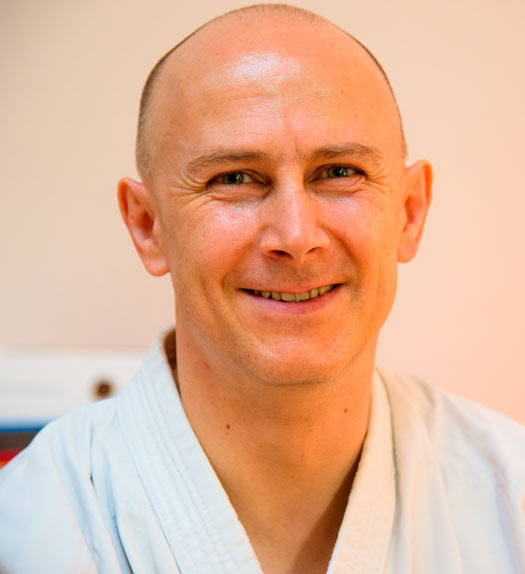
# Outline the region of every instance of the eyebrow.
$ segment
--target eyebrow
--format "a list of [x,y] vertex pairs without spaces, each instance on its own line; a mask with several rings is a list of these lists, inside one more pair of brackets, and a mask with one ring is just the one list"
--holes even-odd
[[317,148],[308,155],[308,159],[311,161],[317,159],[333,159],[345,156],[354,156],[366,160],[370,160],[376,163],[380,163],[384,161],[384,158],[381,152],[374,146],[350,142],[351,143],[331,144]]
[[219,151],[215,150],[210,152],[205,152],[197,156],[187,164],[184,171],[187,173],[194,173],[207,168],[226,163],[234,163],[239,162],[243,163],[252,162],[262,162],[270,160],[270,155],[262,152],[237,151],[233,150],[227,151]]
[[[217,150],[213,150],[208,152],[203,152],[191,160],[186,166],[184,170],[187,174],[198,172],[201,170],[227,163],[269,162],[276,157],[275,154],[270,154],[258,151],[228,150],[223,151]],[[321,159],[335,159],[344,156],[352,156],[371,161],[376,164],[382,163],[384,158],[380,151],[374,146],[350,142],[351,143],[330,144],[316,148],[305,156],[309,162]]]

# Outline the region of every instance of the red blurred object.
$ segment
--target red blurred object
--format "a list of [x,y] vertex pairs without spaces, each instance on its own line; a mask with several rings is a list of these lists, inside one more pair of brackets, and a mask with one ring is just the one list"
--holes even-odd
[[44,424],[24,425],[0,425],[0,469],[4,466],[21,451],[28,445],[43,425]]
[[0,449],[0,468],[4,466],[22,450],[22,449],[18,448],[20,449]]

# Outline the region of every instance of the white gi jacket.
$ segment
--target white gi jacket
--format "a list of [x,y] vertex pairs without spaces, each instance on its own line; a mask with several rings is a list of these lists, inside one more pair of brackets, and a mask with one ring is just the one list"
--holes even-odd
[[[119,396],[77,411],[54,422],[41,431],[29,446],[0,472],[0,573],[16,574],[108,573],[131,572],[138,574],[254,574],[262,572],[246,534],[185,415],[160,340],[153,345],[142,368]],[[525,429],[520,425],[461,398],[453,397],[427,385],[375,372],[370,422],[354,484],[328,570],[329,574],[525,574]]]

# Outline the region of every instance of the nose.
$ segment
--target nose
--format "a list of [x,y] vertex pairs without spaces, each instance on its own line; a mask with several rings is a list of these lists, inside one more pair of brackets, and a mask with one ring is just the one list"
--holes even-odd
[[265,222],[260,243],[260,247],[265,254],[275,258],[288,258],[296,264],[300,264],[311,255],[327,247],[329,243],[329,237],[323,223],[323,206],[316,194],[307,190],[302,182],[293,181],[282,185],[273,189],[266,199],[265,212]]

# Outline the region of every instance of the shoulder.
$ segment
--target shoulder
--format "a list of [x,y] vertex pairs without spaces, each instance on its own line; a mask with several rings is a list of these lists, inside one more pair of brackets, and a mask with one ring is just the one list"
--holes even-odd
[[[69,483],[74,481],[77,489],[80,482],[91,479],[92,473],[91,469],[95,450],[105,444],[109,446],[114,435],[118,433],[116,425],[115,399],[109,399],[76,410],[49,423],[35,436],[31,443],[0,471],[0,497],[4,499],[10,487],[20,492],[24,486],[30,489],[30,484],[37,484],[40,490],[51,485],[51,481],[60,481],[67,491]],[[0,512],[6,509],[2,506]]]
[[468,467],[470,474],[476,468],[481,472],[488,472],[502,479],[521,480],[525,488],[525,427],[517,422],[505,416],[463,397],[457,396],[429,383],[416,379],[389,375],[380,370],[380,375],[390,396],[393,416],[399,425],[419,424],[424,431],[430,447],[443,465],[449,465],[449,468]]
[[517,422],[464,398],[456,396],[422,381],[390,375],[377,371],[387,391],[391,407],[398,504],[397,528],[398,532],[398,547],[409,552],[414,546],[423,545],[435,551],[435,560],[446,560],[446,553],[462,564],[464,572],[521,572],[525,566],[525,428]]
[[99,443],[103,435],[111,435],[115,433],[116,412],[115,405],[115,399],[109,399],[80,408],[49,423],[38,433],[28,447],[23,451],[8,465],[7,469],[17,464],[30,462],[34,464],[37,460],[39,466],[53,465],[58,468],[68,461],[68,472],[77,465],[83,466],[81,462],[88,463],[95,444]]
[[[158,529],[137,463],[137,443],[141,444],[142,468],[149,468],[151,445],[151,427],[158,424],[159,410],[150,405],[162,404],[175,393],[169,368],[160,339],[153,344],[145,361],[133,378],[117,396],[79,409],[50,423],[40,431],[28,447],[10,462],[0,473],[0,571],[17,572],[128,572],[129,566],[123,540],[132,540],[134,548],[137,536],[158,540]],[[147,533],[135,526],[147,522]]]
[[[103,450],[101,445],[110,444],[115,433],[115,409],[112,399],[75,411],[50,423],[39,432],[30,444],[0,472],[0,572],[4,566],[6,571],[57,572],[75,571],[80,572],[96,572],[97,568],[92,560],[92,539],[85,533],[95,527],[100,534],[107,528],[107,520],[100,506],[94,483],[95,468]],[[117,562],[112,549],[106,544],[101,544],[102,562],[116,566]],[[61,540],[61,552],[57,552],[55,540]],[[31,553],[24,551],[26,547],[39,550]]]

